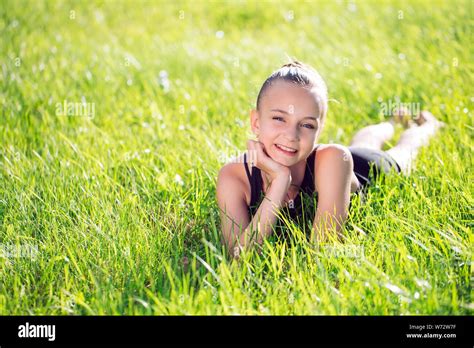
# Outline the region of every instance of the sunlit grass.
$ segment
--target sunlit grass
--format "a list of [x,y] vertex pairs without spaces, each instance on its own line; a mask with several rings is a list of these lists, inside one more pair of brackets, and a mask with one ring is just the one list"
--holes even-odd
[[[1,50],[0,187],[0,252],[28,246],[37,247],[36,257],[0,257],[0,314],[296,314],[353,315],[472,314],[472,211],[473,207],[472,170],[473,100],[470,2],[362,2],[270,3],[259,2],[195,3],[165,2],[161,3],[103,2],[4,1],[0,9]],[[259,253],[244,254],[239,262],[231,261],[220,243],[219,216],[215,196],[215,180],[224,160],[244,150],[249,131],[249,111],[254,105],[259,87],[271,72],[286,62],[286,53],[314,66],[327,81],[332,102],[320,143],[336,142],[347,145],[357,128],[386,119],[379,106],[388,100],[422,104],[448,125],[419,154],[416,170],[411,177],[387,176],[370,188],[364,205],[354,197],[343,243],[333,241],[316,247],[307,242],[298,226],[287,226],[294,238],[285,243],[270,238]],[[94,104],[95,115],[60,115],[57,107],[65,102]]]

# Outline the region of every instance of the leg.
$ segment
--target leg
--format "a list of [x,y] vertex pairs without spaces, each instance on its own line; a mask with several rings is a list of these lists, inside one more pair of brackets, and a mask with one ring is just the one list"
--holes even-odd
[[413,163],[421,147],[428,144],[429,140],[436,132],[439,128],[444,126],[444,123],[439,121],[430,113],[426,111],[422,111],[416,121],[417,125],[413,125],[401,134],[400,138],[396,146],[386,151],[389,155],[393,157],[400,166],[404,175],[409,175],[413,169]]
[[360,147],[371,148],[379,150],[382,148],[384,142],[392,138],[394,134],[394,124],[391,122],[383,122],[381,123],[367,126],[358,131],[354,136],[349,146]]
[[402,107],[396,110],[392,113],[392,117],[389,121],[365,127],[358,131],[352,140],[350,146],[376,149],[381,150],[384,143],[392,138],[394,134],[394,128],[396,124],[400,124],[405,129],[416,123],[411,120],[410,112],[406,108]]

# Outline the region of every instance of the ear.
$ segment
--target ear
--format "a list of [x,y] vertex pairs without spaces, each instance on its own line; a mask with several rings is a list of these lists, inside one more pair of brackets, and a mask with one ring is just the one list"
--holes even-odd
[[260,133],[259,114],[259,113],[256,109],[252,109],[250,113],[250,120],[252,132],[258,137]]

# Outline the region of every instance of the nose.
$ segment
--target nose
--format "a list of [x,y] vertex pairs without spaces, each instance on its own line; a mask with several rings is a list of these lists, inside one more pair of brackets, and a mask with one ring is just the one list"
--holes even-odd
[[285,130],[287,131],[284,132],[284,136],[288,142],[295,142],[299,141],[299,130],[295,128],[292,127]]

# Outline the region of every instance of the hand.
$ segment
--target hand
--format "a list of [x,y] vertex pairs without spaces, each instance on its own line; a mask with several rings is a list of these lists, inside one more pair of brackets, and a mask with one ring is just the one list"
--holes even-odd
[[252,140],[248,140],[247,145],[249,162],[255,166],[269,175],[272,181],[278,177],[282,177],[289,180],[289,185],[291,182],[291,172],[289,168],[275,161],[270,157],[266,151],[264,146],[261,142]]

